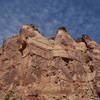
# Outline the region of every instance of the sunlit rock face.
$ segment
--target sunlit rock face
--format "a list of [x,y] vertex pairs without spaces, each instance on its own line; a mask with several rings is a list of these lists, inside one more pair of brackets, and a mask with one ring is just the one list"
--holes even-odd
[[71,38],[69,34],[66,30],[65,27],[61,27],[57,29],[55,37],[51,37],[47,38],[42,35],[37,28],[36,30],[33,24],[29,25],[25,24],[21,28],[19,33],[11,37],[4,40],[3,44],[0,48],[0,100],[4,100],[8,98],[8,99],[12,100],[16,99],[17,100],[100,100],[100,46],[87,35],[84,34],[82,37],[75,39]]

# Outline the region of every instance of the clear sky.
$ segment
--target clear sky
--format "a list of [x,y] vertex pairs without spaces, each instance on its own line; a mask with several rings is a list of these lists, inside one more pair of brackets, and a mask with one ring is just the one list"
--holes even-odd
[[34,24],[40,31],[42,33],[46,36],[55,36],[56,32],[56,29],[61,26],[65,26],[67,30],[73,38],[78,37],[85,33],[86,34],[90,35],[94,40],[100,44],[100,0],[0,0],[0,45],[2,42],[2,40],[13,35],[14,34],[18,33],[20,28],[22,25],[23,24]]

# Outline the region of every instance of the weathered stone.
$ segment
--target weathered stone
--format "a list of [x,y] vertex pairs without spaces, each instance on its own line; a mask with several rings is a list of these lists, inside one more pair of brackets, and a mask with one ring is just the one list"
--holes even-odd
[[56,34],[56,36],[54,37],[47,38],[40,34],[39,30],[35,29],[34,25],[28,25],[24,24],[21,28],[19,33],[11,37],[4,40],[3,44],[0,48],[0,100],[2,100],[9,96],[9,100],[14,100],[14,98],[17,100],[99,100],[100,98],[100,46],[87,35],[83,35],[81,38],[75,39],[71,38],[69,34],[66,30],[65,27],[61,27],[57,29]]

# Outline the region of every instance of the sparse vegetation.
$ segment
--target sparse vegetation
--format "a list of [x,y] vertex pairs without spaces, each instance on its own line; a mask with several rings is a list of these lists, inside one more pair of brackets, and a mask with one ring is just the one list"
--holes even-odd
[[37,93],[33,94],[33,96],[38,97],[39,95],[40,94]]
[[[14,94],[14,92],[13,91],[9,91],[9,93],[5,96],[5,100],[9,100],[11,96],[12,97]],[[13,100],[16,100],[14,97]]]

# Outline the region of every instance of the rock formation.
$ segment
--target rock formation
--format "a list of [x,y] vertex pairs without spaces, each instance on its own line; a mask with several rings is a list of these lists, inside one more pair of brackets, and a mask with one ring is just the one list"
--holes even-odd
[[81,38],[73,39],[71,38],[69,34],[64,27],[61,27],[57,29],[55,37],[51,37],[47,38],[40,34],[39,30],[35,29],[34,25],[23,25],[21,28],[19,33],[9,38],[7,38],[3,41],[3,45],[0,48],[0,100],[100,100],[100,46],[87,35],[85,33]]

